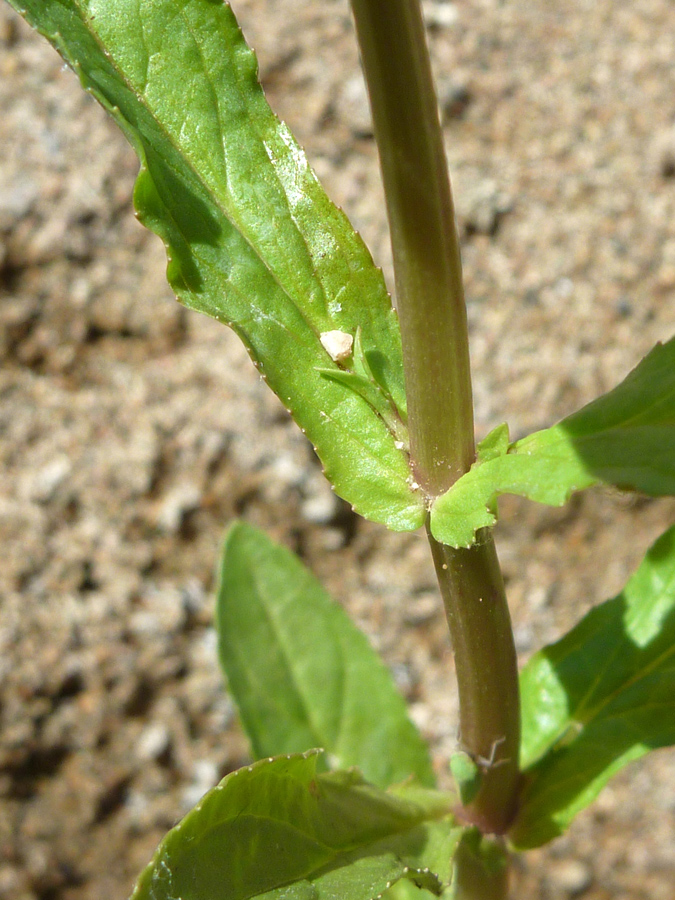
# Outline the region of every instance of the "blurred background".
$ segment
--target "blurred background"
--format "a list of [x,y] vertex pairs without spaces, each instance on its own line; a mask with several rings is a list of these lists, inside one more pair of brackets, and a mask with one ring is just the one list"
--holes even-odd
[[[249,761],[249,750],[217,667],[213,623],[213,575],[225,526],[240,515],[298,552],[381,651],[434,753],[440,782],[448,785],[447,760],[455,745],[457,716],[452,657],[426,545],[421,535],[393,535],[360,520],[330,492],[311,449],[274,396],[263,386],[238,341],[220,325],[180,308],[164,280],[164,248],[133,218],[131,194],[138,163],[123,138],[44,40],[32,34],[7,5],[0,5],[0,741],[0,898],[10,900],[94,900],[125,897],[162,835],[218,778]],[[675,5],[669,0],[549,2],[545,0],[430,0],[424,2],[462,239],[472,343],[477,437],[507,419],[514,438],[549,424],[616,384],[656,342],[675,332]],[[332,198],[346,210],[393,284],[376,153],[347,0],[232,0],[235,11],[260,60],[261,78],[272,107],[291,125]],[[497,534],[521,659],[559,636],[595,603],[617,593],[654,538],[675,519],[675,504],[593,490],[556,511],[506,497]],[[622,772],[560,841],[517,862],[513,897],[673,900],[675,880],[675,751],[662,751]]]

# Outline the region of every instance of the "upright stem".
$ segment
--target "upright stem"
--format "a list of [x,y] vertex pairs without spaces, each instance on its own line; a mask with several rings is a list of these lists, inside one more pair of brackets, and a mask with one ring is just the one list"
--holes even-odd
[[[416,481],[431,499],[446,491],[473,464],[475,453],[467,323],[459,249],[451,192],[420,4],[420,0],[351,0],[370,100],[383,177],[393,251],[398,311],[401,327],[412,463]],[[458,678],[462,745],[486,769],[483,785],[468,813],[485,832],[504,833],[515,811],[518,774],[519,708],[515,651],[501,575],[491,535],[485,533],[470,550],[455,550],[430,540],[453,643]]]
[[455,900],[503,900],[508,894],[508,858],[502,844],[494,842],[485,849],[472,840],[461,840],[454,857],[455,871],[454,896]]
[[455,657],[460,703],[460,745],[472,754],[482,770],[481,788],[468,811],[470,819],[485,832],[504,834],[514,817],[519,775],[520,715],[516,656],[510,619],[499,563],[491,535],[486,532],[478,535],[477,541],[470,549],[457,549],[437,543],[429,534],[432,553],[446,612]]
[[466,315],[459,250],[451,192],[419,0],[351,0],[369,94],[384,183],[393,250],[398,312],[401,326],[412,459],[417,482],[432,496],[445,492],[474,460],[473,414]]

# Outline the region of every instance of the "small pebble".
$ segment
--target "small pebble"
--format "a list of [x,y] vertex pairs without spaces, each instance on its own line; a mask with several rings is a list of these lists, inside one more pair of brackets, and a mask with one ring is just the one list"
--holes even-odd
[[162,723],[152,723],[145,728],[138,741],[136,747],[136,754],[139,760],[146,761],[157,760],[165,754],[170,747],[171,737],[168,728]]
[[427,0],[423,5],[423,11],[425,22],[429,27],[442,28],[447,28],[455,25],[459,18],[459,11],[456,4],[447,0]]
[[201,500],[201,490],[195,485],[190,483],[177,485],[166,495],[159,512],[157,520],[158,527],[166,533],[173,534],[179,531],[188,514],[199,508]]
[[471,93],[467,84],[464,80],[449,77],[444,79],[439,79],[437,84],[438,98],[440,108],[444,119],[449,120],[461,118],[465,112],[470,103],[472,98]]
[[356,138],[370,138],[373,134],[373,127],[365,81],[362,74],[358,72],[345,80],[337,99],[337,104],[339,116],[351,130]]
[[316,524],[326,524],[330,522],[335,518],[339,501],[334,494],[327,491],[307,498],[302,504],[301,509],[301,516],[307,521]]
[[53,498],[59,487],[71,472],[71,463],[66,455],[58,455],[36,472],[30,479],[27,492],[31,499],[40,502],[47,502]]
[[200,759],[195,762],[192,771],[192,778],[190,784],[184,789],[182,799],[184,809],[187,811],[195,806],[208,791],[215,787],[219,779],[218,767],[214,761],[206,759]]
[[550,870],[550,879],[558,888],[563,890],[570,897],[576,897],[583,893],[592,883],[592,874],[590,868],[583,862],[579,860],[567,859],[554,864]]

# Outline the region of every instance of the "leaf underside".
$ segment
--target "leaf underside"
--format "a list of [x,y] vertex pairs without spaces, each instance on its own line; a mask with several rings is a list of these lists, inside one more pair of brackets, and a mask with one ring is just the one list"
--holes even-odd
[[435,783],[427,747],[407,715],[406,707],[387,669],[362,634],[293,553],[275,543],[254,527],[240,522],[231,526],[224,546],[217,602],[217,624],[221,662],[257,758],[302,751],[318,745],[326,750],[332,768],[359,767],[368,781],[381,787],[412,778],[431,788]]
[[[258,82],[256,58],[245,42],[229,5],[211,0],[9,0],[53,44],[78,75],[84,87],[112,114],[138,153],[142,165],[133,197],[140,220],[164,240],[168,257],[167,278],[180,301],[231,326],[243,340],[257,368],[311,440],[337,492],[362,515],[396,530],[416,530],[427,515],[423,498],[413,490],[405,444],[405,399],[398,323],[379,270],[343,213],[328,200],[290,131],[271,112]],[[322,346],[321,335],[335,330],[359,339],[369,364],[366,389],[356,390],[355,383],[326,376],[325,371],[362,373],[358,359],[334,360]]]
[[434,502],[431,512],[431,530],[437,540],[458,547],[470,547],[479,528],[493,525],[497,518],[496,504],[499,494],[517,494],[538,502],[556,506],[563,505],[573,492],[598,484],[660,496],[675,495],[675,338],[664,344],[658,344],[618,386],[551,428],[532,434],[510,445],[504,425],[494,430],[479,447],[478,462],[449,491]]
[[226,777],[165,838],[138,882],[131,900],[247,900],[254,897],[269,900],[372,900],[400,879],[410,879],[439,896],[450,880],[452,854],[464,831],[448,816],[452,797],[435,792],[417,790],[390,795],[370,786],[355,771],[317,774],[315,751],[305,754],[261,761]]
[[521,674],[523,738],[521,763],[526,772],[519,816],[510,837],[516,849],[525,849],[543,844],[562,833],[575,815],[593,800],[612,775],[629,762],[656,748],[675,744],[675,526],[654,544],[621,594],[591,610],[563,639],[535,654]]

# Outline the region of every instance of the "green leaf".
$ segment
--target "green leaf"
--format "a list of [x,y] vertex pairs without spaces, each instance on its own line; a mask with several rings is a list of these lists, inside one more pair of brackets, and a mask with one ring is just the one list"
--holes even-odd
[[397,439],[396,447],[409,453],[409,441],[407,429],[396,406],[393,398],[383,391],[368,359],[374,355],[364,350],[360,328],[356,333],[353,344],[353,371],[335,368],[329,369],[321,368],[317,371],[325,377],[330,378],[344,385],[364,399],[388,427]]
[[450,859],[463,831],[448,814],[454,798],[434,791],[387,794],[368,784],[355,772],[316,773],[316,751],[307,754],[264,760],[229,775],[198,804],[162,841],[153,859],[139,879],[132,900],[242,900],[263,896],[268,900],[336,900],[340,898],[371,900],[401,878],[413,879],[439,896],[450,875]]
[[537,847],[563,832],[574,816],[591,802],[614,773],[647,751],[675,743],[675,526],[654,544],[621,594],[593,609],[576,627],[561,640],[537,653],[521,673],[523,736],[521,765],[526,769],[519,816],[510,837],[516,848]]
[[617,387],[551,428],[537,432],[509,446],[503,425],[491,433],[480,446],[478,462],[449,491],[434,502],[431,512],[431,529],[435,539],[456,547],[470,547],[477,529],[495,524],[497,496],[507,493],[517,494],[538,502],[556,506],[563,505],[573,492],[598,484],[611,485],[624,490],[635,490],[654,496],[675,495],[675,338],[663,345],[659,343]]
[[450,768],[463,806],[468,806],[475,798],[480,789],[482,781],[482,774],[478,765],[468,753],[460,750],[452,754],[450,761]]
[[354,360],[334,361],[321,344],[321,335],[336,330],[354,337],[359,330],[384,404],[406,418],[399,328],[381,273],[344,215],[328,200],[290,131],[271,112],[257,79],[257,62],[242,36],[229,5],[211,0],[11,0],[12,4],[52,42],[86,87],[115,118],[140,156],[141,167],[134,198],[140,220],[163,239],[168,251],[168,280],[182,303],[230,325],[241,337],[260,372],[313,443],[335,488],[358,512],[395,530],[416,530],[427,516],[422,496],[412,490],[408,458],[399,440],[369,401],[346,385],[323,376],[320,369],[353,370]]
[[507,423],[502,423],[490,432],[477,446],[477,460],[482,463],[499,457],[504,455],[508,452],[510,445],[509,431]]
[[404,701],[396,689],[389,672],[341,607],[333,602],[316,579],[289,550],[277,545],[259,530],[240,522],[231,526],[224,547],[218,595],[217,614],[220,659],[257,758],[301,751],[314,746],[325,748],[334,767],[358,766],[369,781],[382,787],[413,777],[426,786],[433,786],[434,778],[427,748],[408,716]]

